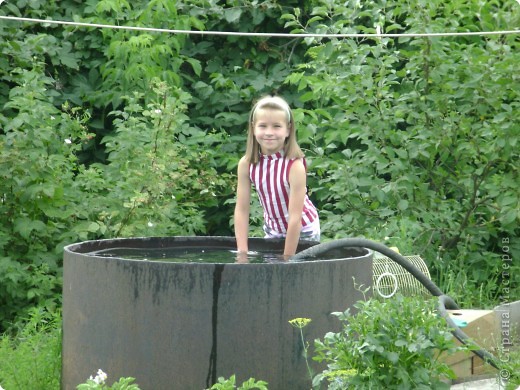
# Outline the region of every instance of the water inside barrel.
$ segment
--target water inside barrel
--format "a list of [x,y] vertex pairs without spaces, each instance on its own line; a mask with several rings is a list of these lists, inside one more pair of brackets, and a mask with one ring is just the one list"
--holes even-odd
[[[232,263],[236,262],[237,252],[234,250],[218,247],[178,247],[156,248],[140,248],[123,247],[119,248],[109,248],[88,253],[91,255],[105,257],[121,258],[130,260],[155,261],[181,263]],[[264,252],[250,251],[247,256],[249,263],[261,263],[281,261],[280,254],[269,252]]]
[[[205,246],[207,247],[179,246],[173,247],[149,248],[116,247],[90,252],[87,254],[95,256],[119,258],[131,260],[171,262],[176,263],[235,263],[237,259],[237,251],[228,248]],[[320,254],[319,258],[308,258],[303,261],[307,261],[346,259],[361,256],[365,254],[361,248],[336,248]],[[252,251],[248,252],[247,259],[249,263],[269,263],[284,262],[282,252],[275,252],[271,251]]]

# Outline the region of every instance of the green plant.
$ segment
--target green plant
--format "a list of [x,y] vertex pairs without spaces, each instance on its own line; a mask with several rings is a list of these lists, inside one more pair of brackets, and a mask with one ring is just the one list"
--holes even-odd
[[305,360],[307,368],[308,373],[312,382],[314,375],[313,371],[310,366],[308,360],[308,344],[305,340],[303,334],[303,328],[307,326],[312,320],[307,318],[296,318],[288,321],[290,324],[297,329],[299,329],[301,340],[303,351],[303,356]]
[[61,318],[60,311],[49,311],[43,308],[34,308],[28,311],[28,317],[20,320],[9,333],[3,334],[0,338],[0,384],[7,390],[43,389],[56,389],[60,387],[61,360]]
[[357,310],[356,315],[351,315],[349,309],[343,313],[334,313],[343,323],[343,329],[339,333],[327,333],[322,341],[317,339],[315,360],[327,363],[327,368],[314,378],[314,386],[327,381],[329,389],[361,388],[372,389],[438,389],[450,387],[442,380],[454,378],[454,372],[438,358],[443,353],[448,353],[467,348],[463,346],[457,346],[446,323],[435,311],[433,300],[427,302],[410,297],[406,298],[399,295],[391,299],[382,301],[372,299],[358,302],[354,305]]
[[510,354],[510,359],[504,366],[501,370],[499,374],[506,384],[505,390],[517,390],[520,386],[520,352],[518,349]]
[[59,305],[61,289],[59,273],[61,269],[61,252],[60,243],[67,240],[63,232],[70,236],[70,226],[79,211],[79,194],[73,185],[75,173],[79,165],[77,156],[89,135],[84,125],[89,115],[67,104],[57,109],[46,97],[46,90],[53,81],[43,75],[43,65],[37,61],[31,64],[31,69],[16,69],[11,73],[13,85],[10,91],[10,101],[4,105],[4,112],[11,112],[10,121],[0,115],[1,136],[0,141],[0,191],[2,200],[0,206],[0,330],[5,329],[17,314],[22,315],[27,308],[41,305],[54,306]]
[[242,390],[268,390],[267,382],[263,381],[256,381],[253,377],[245,381],[237,388],[236,385],[236,379],[234,374],[230,378],[226,379],[222,377],[218,377],[218,382],[213,385],[209,390],[235,390],[233,389]]
[[[498,375],[497,379],[503,385],[505,390],[517,390],[520,386],[520,339],[518,335],[520,324],[516,323],[511,323],[512,326],[501,335],[500,342],[496,349],[497,353],[498,371]],[[505,315],[503,319],[509,320],[509,315]]]
[[[219,206],[221,195],[229,185],[229,174],[217,174],[215,167],[216,147],[227,138],[218,132],[206,133],[190,127],[186,111],[190,96],[178,88],[170,88],[165,82],[155,79],[150,86],[155,96],[152,102],[144,105],[142,96],[138,93],[124,99],[128,103],[123,111],[113,111],[115,132],[103,138],[109,164],[95,164],[82,170],[78,176],[77,185],[82,187],[85,192],[95,189],[95,197],[85,197],[92,204],[84,218],[92,232],[108,236],[192,235],[205,232],[204,212],[201,207]],[[99,196],[103,197],[103,202],[99,203]]]
[[108,377],[106,373],[99,369],[97,372],[95,377],[90,376],[90,377],[85,383],[77,385],[77,390],[139,390],[139,385],[131,383],[136,379],[131,377],[121,378],[116,382],[109,386],[105,383]]
[[[519,92],[518,85],[518,41],[513,35],[473,39],[399,38],[330,40],[308,39],[308,60],[288,76],[286,81],[297,88],[306,107],[294,115],[302,119],[300,136],[312,159],[311,169],[316,175],[310,181],[323,220],[322,229],[325,236],[365,236],[381,240],[386,236],[398,236],[398,246],[423,256],[435,277],[440,279],[451,264],[462,264],[455,272],[467,275],[468,285],[465,289],[459,288],[456,295],[468,295],[466,302],[481,306],[497,301],[501,276],[500,243],[503,237],[517,237],[519,220],[518,153],[519,131],[513,112],[518,110]],[[374,2],[369,5],[355,1],[339,2],[317,1],[310,18],[298,12],[285,15],[286,25],[298,32],[356,33],[365,32],[412,33],[422,31],[481,31],[490,27],[493,19],[496,28],[516,24],[520,16],[518,8],[511,3],[480,3],[465,1],[446,2],[445,1]],[[513,244],[510,250],[517,257],[520,246]],[[487,286],[477,294],[466,293],[479,289],[483,283]],[[460,15],[455,21],[453,13]]]
[[156,99],[144,107],[139,95],[128,98],[128,108],[114,112],[115,133],[104,138],[109,164],[83,164],[78,157],[91,137],[84,124],[91,117],[78,108],[65,104],[58,108],[46,99],[45,92],[52,81],[43,75],[43,65],[37,62],[30,71],[16,70],[16,85],[10,90],[10,100],[4,107],[12,111],[11,120],[0,117],[0,123],[3,127],[0,140],[0,222],[0,329],[6,329],[11,321],[30,307],[45,305],[50,307],[59,305],[61,289],[61,260],[64,246],[73,242],[117,236],[176,235],[198,234],[205,231],[204,213],[201,207],[218,207],[222,193],[229,192],[229,174],[217,174],[215,167],[218,145],[226,141],[226,136],[216,132],[208,134],[187,125],[186,106],[190,96],[177,89],[172,90],[157,80],[151,87]]

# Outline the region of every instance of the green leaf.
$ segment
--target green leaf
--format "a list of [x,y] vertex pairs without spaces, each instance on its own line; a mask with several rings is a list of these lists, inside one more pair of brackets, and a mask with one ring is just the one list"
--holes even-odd
[[202,21],[195,17],[190,17],[190,22],[194,28],[195,26],[195,28],[200,31],[204,31],[206,29],[205,25]]
[[62,54],[59,58],[60,62],[67,67],[78,70],[79,69],[79,65],[78,60],[74,55],[73,53],[68,53],[66,54]]
[[387,351],[386,356],[390,362],[394,363],[394,364],[398,363],[399,359],[399,354],[395,352],[388,352]]
[[33,220],[26,218],[16,218],[14,225],[15,231],[19,233],[24,239],[29,239],[33,231],[39,232],[43,232],[47,226],[41,221],[37,220]]
[[192,58],[187,58],[186,61],[191,65],[194,72],[199,77],[202,69],[200,61],[196,59]]
[[400,347],[407,345],[409,343],[404,339],[399,339],[394,342],[394,344],[395,346]]
[[401,199],[398,204],[398,206],[399,210],[404,211],[408,209],[409,204],[407,200],[403,199]]
[[242,16],[242,11],[240,8],[236,7],[234,8],[226,9],[224,12],[224,16],[227,22],[230,23],[235,23],[239,21],[241,14]]
[[95,222],[91,222],[88,226],[87,230],[90,232],[97,232],[100,228],[99,224]]

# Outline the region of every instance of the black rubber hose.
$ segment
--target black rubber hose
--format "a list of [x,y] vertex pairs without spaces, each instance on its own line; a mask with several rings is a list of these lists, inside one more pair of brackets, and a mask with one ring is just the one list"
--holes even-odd
[[443,295],[442,291],[419,269],[400,254],[382,244],[363,238],[346,238],[315,245],[296,254],[289,259],[292,261],[296,261],[308,258],[318,257],[318,255],[333,249],[351,247],[362,247],[374,250],[390,258],[400,265],[413,275],[432,295],[437,296]]
[[492,354],[475,344],[456,324],[449,315],[447,310],[457,310],[461,308],[448,296],[443,294],[439,287],[434,284],[424,273],[400,254],[382,244],[363,238],[344,238],[316,245],[300,252],[291,257],[289,261],[298,261],[315,258],[324,253],[333,249],[352,247],[356,247],[367,248],[378,252],[388,257],[404,268],[413,276],[434,296],[438,297],[439,301],[438,310],[440,314],[447,322],[452,329],[452,334],[462,343],[479,349],[471,351],[495,368],[500,369],[496,359]]
[[457,310],[458,307],[451,297],[446,295],[442,295],[438,297],[438,310],[442,317],[446,320],[448,324],[452,329],[452,333],[459,341],[465,345],[472,346],[479,349],[473,350],[476,355],[483,359],[483,360],[497,369],[500,369],[499,364],[495,356],[480,347],[463,332],[456,324],[450,316],[447,310]]

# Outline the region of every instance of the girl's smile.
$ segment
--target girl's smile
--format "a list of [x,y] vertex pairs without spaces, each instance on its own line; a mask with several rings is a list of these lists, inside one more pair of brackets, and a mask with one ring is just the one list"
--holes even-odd
[[289,129],[285,112],[281,110],[266,108],[262,108],[257,110],[255,117],[254,130],[254,136],[260,147],[261,153],[265,155],[272,155],[282,150],[289,135]]

